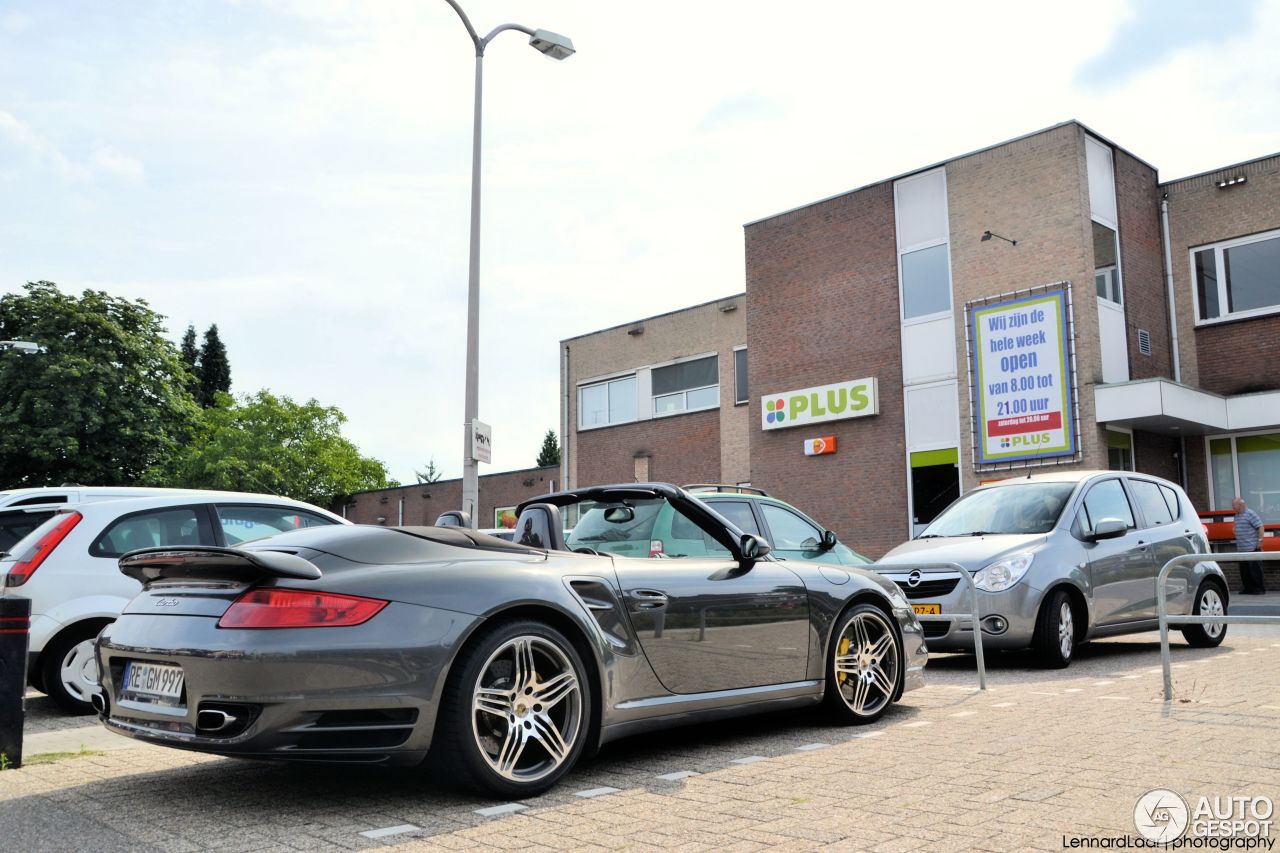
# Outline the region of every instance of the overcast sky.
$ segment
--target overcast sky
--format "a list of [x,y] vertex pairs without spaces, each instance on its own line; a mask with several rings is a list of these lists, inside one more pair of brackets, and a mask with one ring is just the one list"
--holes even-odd
[[[519,33],[503,33],[490,46],[485,63],[480,417],[493,425],[493,472],[533,465],[544,431],[559,426],[558,340],[744,290],[743,223],[1075,117],[1173,178],[1280,151],[1280,0],[870,3],[851,0],[650,0],[640,3],[557,0],[462,0],[481,34],[507,21],[568,34],[579,53],[560,63],[535,53]],[[347,436],[404,482],[431,457],[448,477],[460,474],[473,80],[473,45],[445,0],[125,0],[0,0],[0,293],[45,278],[74,293],[90,287],[147,301],[169,319],[170,337],[217,322],[232,361],[234,392],[271,391],[339,407],[348,415]]]

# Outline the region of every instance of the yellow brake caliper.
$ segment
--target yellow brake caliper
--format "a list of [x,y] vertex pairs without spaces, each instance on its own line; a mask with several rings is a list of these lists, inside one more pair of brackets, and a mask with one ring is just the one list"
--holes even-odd
[[[850,647],[851,643],[849,638],[845,636],[840,641],[837,652],[837,657],[841,657],[846,655]],[[847,679],[847,674],[844,672],[837,672],[837,679],[838,683],[843,684]]]

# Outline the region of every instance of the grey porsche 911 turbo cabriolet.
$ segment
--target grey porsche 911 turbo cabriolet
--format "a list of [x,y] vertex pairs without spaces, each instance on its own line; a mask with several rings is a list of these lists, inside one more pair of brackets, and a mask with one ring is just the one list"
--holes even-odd
[[[96,649],[103,691],[92,698],[108,729],[153,743],[243,758],[411,765],[430,760],[450,779],[492,795],[522,798],[552,787],[586,751],[619,737],[678,724],[821,703],[842,723],[875,721],[903,692],[921,685],[926,652],[921,626],[895,584],[855,567],[773,558],[768,543],[739,529],[687,491],[665,483],[599,486],[548,495],[520,506],[514,542],[455,527],[327,527],[294,531],[237,548],[147,548],[121,557],[121,571],[145,584],[143,590],[100,636]],[[652,520],[661,514],[668,542],[654,550]],[[562,519],[576,523],[566,542]]]

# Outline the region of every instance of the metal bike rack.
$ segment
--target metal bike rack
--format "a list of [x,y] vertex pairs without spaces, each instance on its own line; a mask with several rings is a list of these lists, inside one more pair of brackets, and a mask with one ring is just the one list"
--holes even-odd
[[[1198,616],[1194,615],[1170,616],[1167,609],[1168,604],[1165,583],[1171,570],[1179,566],[1192,566],[1201,562],[1257,562],[1280,561],[1280,552],[1223,552],[1208,554],[1189,554],[1176,557],[1168,561],[1160,571],[1156,580],[1157,612],[1159,623],[1164,694],[1164,702],[1172,702],[1172,687],[1170,653],[1168,630],[1170,625],[1215,624],[1280,624],[1280,616],[1230,616],[1225,613],[1221,616]],[[1196,591],[1191,591],[1193,608]]]
[[915,570],[925,574],[940,574],[944,572],[954,572],[962,578],[967,586],[972,610],[968,613],[932,614],[916,614],[916,618],[923,622],[963,622],[967,621],[972,625],[974,637],[974,650],[980,690],[987,689],[980,616],[978,590],[973,579],[973,572],[953,562],[941,562],[922,564],[894,564],[884,565],[877,563],[866,567],[874,570],[880,574],[909,574]]

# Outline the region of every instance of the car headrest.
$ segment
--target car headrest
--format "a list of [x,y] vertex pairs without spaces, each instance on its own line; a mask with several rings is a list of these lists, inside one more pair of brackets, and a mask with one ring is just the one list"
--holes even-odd
[[440,515],[435,522],[435,526],[440,527],[458,527],[471,528],[470,514],[463,511],[448,511]]
[[557,507],[547,503],[538,503],[525,506],[516,521],[514,542],[519,545],[550,550],[565,550],[563,520]]

